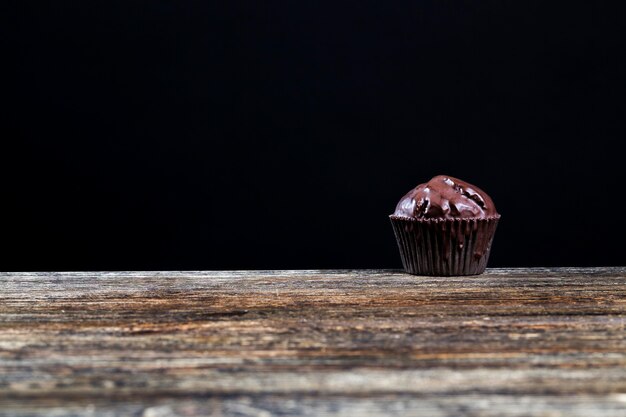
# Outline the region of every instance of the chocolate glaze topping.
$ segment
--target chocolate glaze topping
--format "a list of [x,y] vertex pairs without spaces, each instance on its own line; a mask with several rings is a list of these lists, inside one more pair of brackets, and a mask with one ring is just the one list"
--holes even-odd
[[484,218],[498,216],[495,206],[489,196],[479,188],[468,183],[450,176],[440,175],[433,178],[428,182],[419,185],[404,196],[400,201],[395,209],[394,216],[401,217],[423,219],[433,219]]

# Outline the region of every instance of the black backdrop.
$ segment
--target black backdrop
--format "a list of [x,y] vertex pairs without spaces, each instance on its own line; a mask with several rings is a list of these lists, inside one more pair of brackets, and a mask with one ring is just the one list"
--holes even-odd
[[194,1],[98,1],[16,2],[2,31],[5,50],[5,96],[11,109],[4,114],[2,155],[3,211],[1,270],[375,268],[401,266],[387,217],[404,192],[443,172],[474,183],[490,193],[503,217],[494,244],[490,266],[625,265],[624,215],[626,184],[621,149],[626,137],[625,32],[623,2],[463,1]]

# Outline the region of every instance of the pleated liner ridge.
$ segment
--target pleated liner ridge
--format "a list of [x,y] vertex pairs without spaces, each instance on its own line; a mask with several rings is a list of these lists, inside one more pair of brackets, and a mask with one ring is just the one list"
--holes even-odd
[[479,218],[467,219],[410,219],[391,215],[390,218],[398,244],[403,265],[406,272],[416,275],[446,276],[475,275],[483,273],[486,268],[494,235],[500,216],[496,216],[483,219]]

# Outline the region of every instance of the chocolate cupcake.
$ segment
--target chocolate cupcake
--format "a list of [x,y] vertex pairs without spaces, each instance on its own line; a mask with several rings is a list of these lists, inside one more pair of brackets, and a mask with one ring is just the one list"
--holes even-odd
[[402,198],[390,218],[398,244],[404,268],[409,274],[446,276],[482,274],[485,270],[498,221],[500,217],[490,197],[477,187],[450,176],[439,175],[413,189]]

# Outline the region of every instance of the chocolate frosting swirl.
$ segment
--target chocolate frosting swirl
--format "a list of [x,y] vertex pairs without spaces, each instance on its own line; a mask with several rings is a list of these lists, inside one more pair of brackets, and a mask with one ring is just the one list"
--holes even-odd
[[483,191],[475,186],[451,176],[440,175],[433,178],[428,182],[419,185],[404,196],[397,205],[393,215],[399,217],[423,219],[448,219],[471,218],[484,218],[498,216],[495,206],[489,196]]

